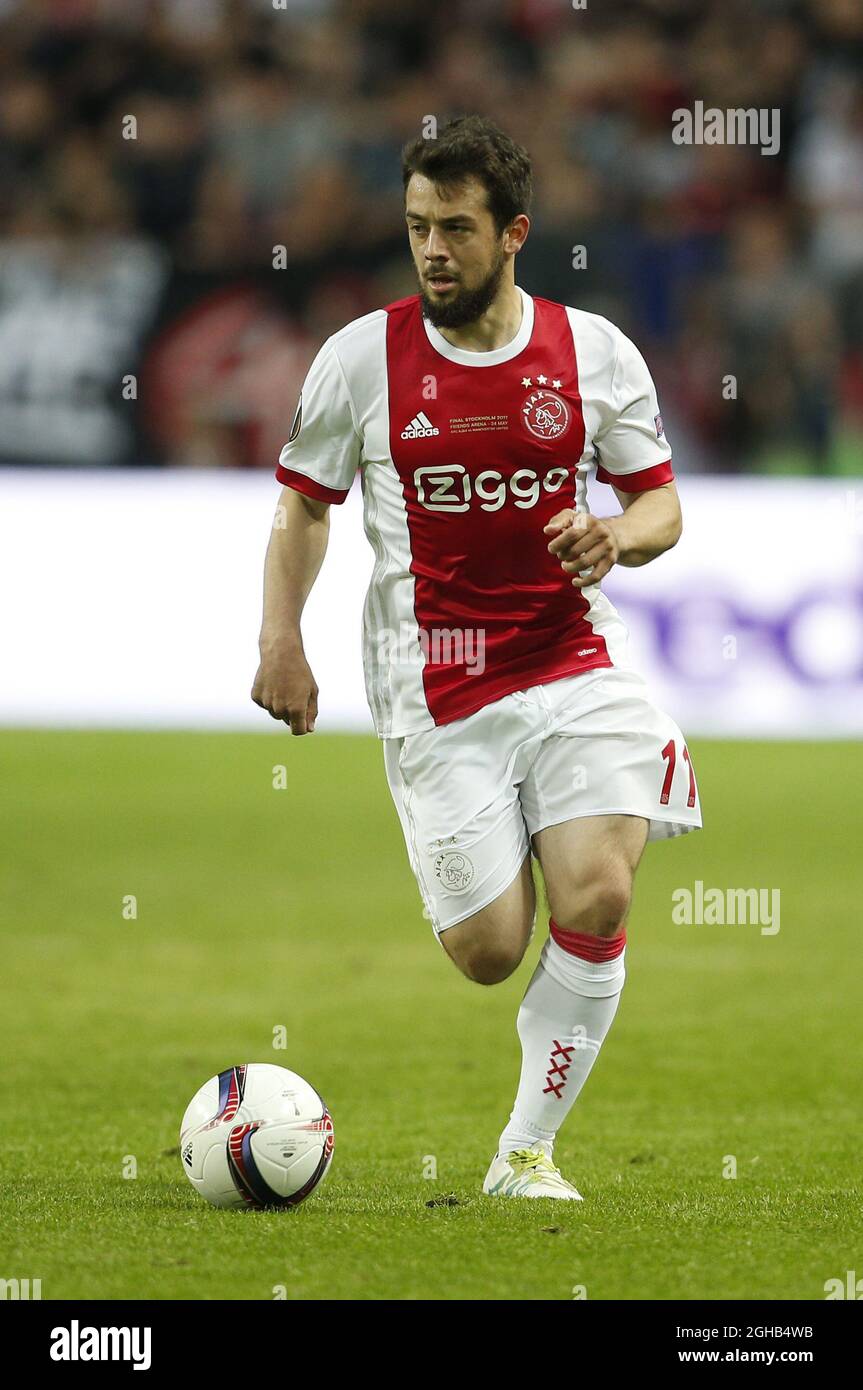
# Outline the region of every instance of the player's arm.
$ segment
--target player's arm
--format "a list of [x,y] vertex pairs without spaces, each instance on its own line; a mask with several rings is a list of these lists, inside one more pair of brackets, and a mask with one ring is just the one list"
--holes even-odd
[[613,488],[624,511],[617,517],[601,518],[567,509],[557,514],[543,530],[549,538],[548,550],[560,558],[561,568],[572,577],[572,584],[579,589],[601,581],[615,564],[632,567],[646,564],[675,545],[682,531],[682,517],[676,485],[672,482],[648,491],[627,493]]
[[617,540],[618,552],[615,563],[630,567],[636,567],[649,562],[674,546],[682,535],[682,515],[679,497],[674,481],[645,492],[624,492],[614,486],[613,490],[623,510],[621,516],[605,519]]
[[329,505],[286,486],[282,489],[265,561],[263,618],[259,641],[260,663],[252,690],[252,699],[275,718],[290,724],[292,734],[299,735],[314,731],[317,708],[318,688],[304,653],[300,624],[303,608],[323,562],[329,536]]
[[280,454],[276,475],[283,486],[265,562],[263,619],[259,641],[260,663],[252,691],[252,699],[275,718],[290,724],[294,736],[313,732],[317,715],[318,688],[304,653],[300,625],[303,608],[324,560],[328,542],[330,505],[345,502],[359,464],[361,444],[346,378],[330,338],[316,355],[304,382],[287,442]]
[[612,369],[597,393],[596,406],[600,414],[600,427],[594,436],[597,481],[611,485],[623,511],[619,516],[601,518],[569,509],[556,515],[545,529],[549,551],[559,557],[562,567],[577,588],[585,588],[602,580],[615,563],[631,567],[644,565],[675,545],[682,532],[681,511],[671,464],[671,450],[664,431],[655,387],[644,359],[630,339],[619,333]]

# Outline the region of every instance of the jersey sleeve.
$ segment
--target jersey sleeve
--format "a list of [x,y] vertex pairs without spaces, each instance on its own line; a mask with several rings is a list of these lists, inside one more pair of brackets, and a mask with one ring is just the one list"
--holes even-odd
[[635,492],[656,488],[674,480],[671,462],[671,449],[665,436],[654,383],[643,357],[631,341],[621,333],[611,381],[608,418],[594,438],[597,462],[596,477],[598,481],[614,485],[622,491]]
[[341,504],[347,496],[360,461],[362,442],[356,424],[353,405],[343,369],[332,341],[327,340],[314,359],[303,384],[287,442],[281,450],[275,476],[282,483],[319,501]]

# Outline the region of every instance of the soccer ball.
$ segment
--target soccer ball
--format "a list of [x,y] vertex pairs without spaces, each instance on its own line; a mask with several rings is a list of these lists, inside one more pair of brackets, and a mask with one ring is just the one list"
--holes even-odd
[[180,1153],[184,1171],[197,1191],[217,1208],[297,1206],[313,1192],[328,1172],[334,1146],[334,1128],[327,1106],[312,1086],[295,1073],[276,1065],[251,1063],[230,1068],[207,1081],[193,1097],[184,1114],[180,1132]]

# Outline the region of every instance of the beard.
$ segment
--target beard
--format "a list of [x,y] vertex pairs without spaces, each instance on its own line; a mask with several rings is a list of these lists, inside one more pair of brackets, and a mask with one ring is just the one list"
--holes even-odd
[[469,290],[459,286],[446,301],[432,300],[426,291],[424,281],[420,281],[420,297],[423,316],[436,328],[460,328],[476,321],[488,310],[498,293],[505,265],[505,255],[500,251],[491,270],[478,287]]

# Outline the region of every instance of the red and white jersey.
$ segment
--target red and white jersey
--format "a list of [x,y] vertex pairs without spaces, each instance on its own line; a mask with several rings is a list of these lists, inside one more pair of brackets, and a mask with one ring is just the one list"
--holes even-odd
[[453,346],[423,317],[418,295],[356,319],[325,342],[310,368],[276,475],[281,482],[322,501],[343,503],[359,467],[364,497],[364,526],[376,558],[364,612],[363,650],[367,697],[379,737],[398,737],[460,719],[508,693],[625,660],[626,628],[598,585],[577,591],[548,548],[543,526],[565,506],[586,512],[588,474],[629,492],[659,487],[674,479],[653,383],[643,358],[630,340],[604,318],[520,292],[523,304],[522,325],[511,343],[489,352],[467,351]]

